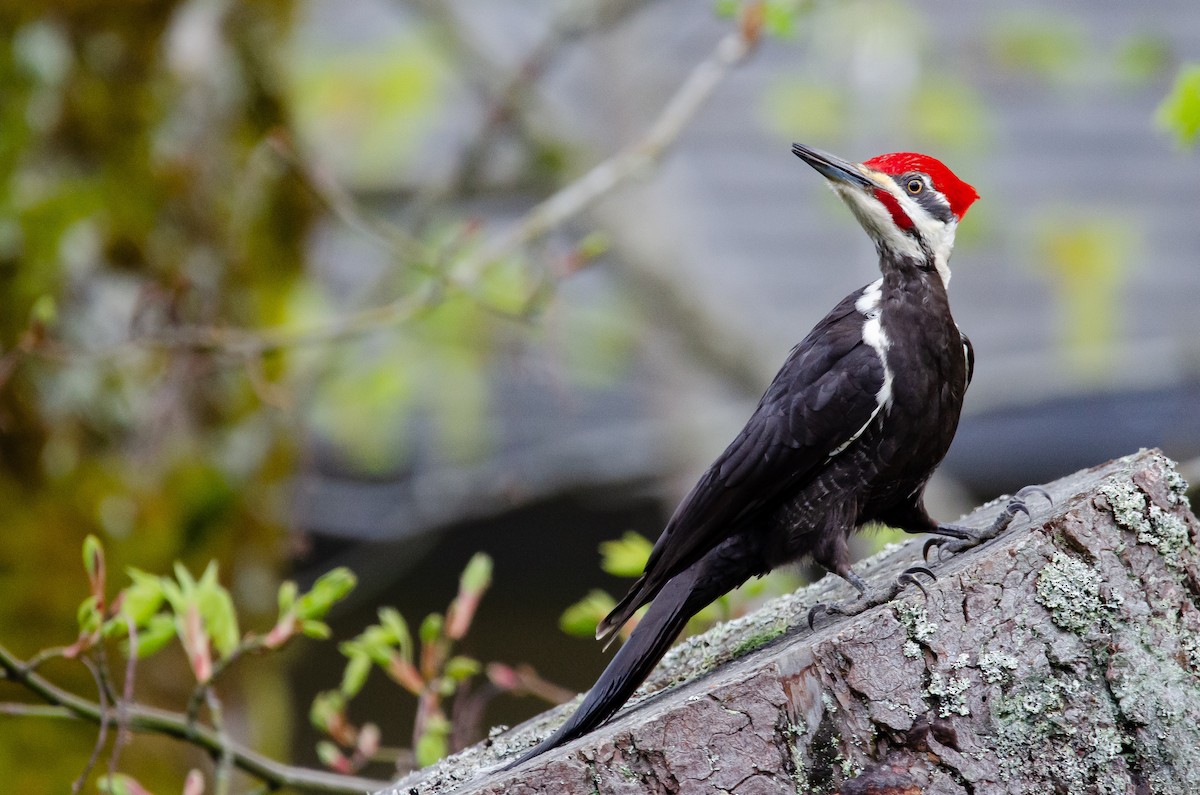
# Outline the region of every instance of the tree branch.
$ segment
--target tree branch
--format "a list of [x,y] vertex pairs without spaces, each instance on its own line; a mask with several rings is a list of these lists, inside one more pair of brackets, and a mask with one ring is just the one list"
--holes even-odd
[[[487,268],[573,219],[628,180],[642,174],[661,161],[729,72],[754,52],[761,32],[761,20],[752,4],[748,8],[738,29],[723,36],[709,56],[692,70],[642,137],[530,209],[520,221],[440,275],[432,276],[421,288],[392,302],[354,312],[310,329],[251,329],[226,326],[186,325],[136,337],[110,348],[84,355],[105,358],[134,354],[149,349],[226,353],[241,356],[259,356],[285,349],[336,343],[402,324],[439,303],[448,291],[467,294],[487,310],[519,320],[528,318],[528,306],[512,311],[489,305],[473,291]],[[393,233],[381,229],[385,222],[369,219],[350,204],[348,196],[331,194],[324,183],[319,183],[327,202],[335,208],[335,214],[356,229],[363,230],[402,255],[411,252],[412,240],[399,230]],[[47,358],[70,358],[77,353],[46,342],[33,349]],[[540,286],[527,300],[531,304],[546,292]]]
[[[223,742],[213,730],[206,726],[190,725],[185,715],[139,705],[128,705],[123,717],[130,730],[164,735],[185,741],[202,749],[218,760],[227,755],[234,766],[273,787],[290,787],[309,792],[342,793],[359,795],[366,790],[376,790],[384,786],[386,782],[357,777],[345,776],[286,765],[251,750],[233,741]],[[117,719],[116,710],[66,691],[29,670],[28,666],[0,644],[0,667],[5,673],[6,679],[20,684],[46,702],[61,709],[53,714],[64,717],[68,715],[103,726]],[[1,712],[14,712],[8,708]]]

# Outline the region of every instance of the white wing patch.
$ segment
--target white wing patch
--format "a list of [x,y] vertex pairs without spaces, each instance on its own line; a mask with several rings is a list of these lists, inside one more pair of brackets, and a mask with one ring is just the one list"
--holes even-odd
[[881,278],[866,287],[855,303],[855,308],[864,318],[862,336],[864,343],[873,349],[879,357],[883,368],[883,382],[876,394],[876,406],[866,422],[848,439],[830,453],[830,457],[836,456],[862,435],[881,412],[891,408],[893,375],[887,360],[887,352],[890,347],[890,341],[882,326],[882,291],[883,279]]

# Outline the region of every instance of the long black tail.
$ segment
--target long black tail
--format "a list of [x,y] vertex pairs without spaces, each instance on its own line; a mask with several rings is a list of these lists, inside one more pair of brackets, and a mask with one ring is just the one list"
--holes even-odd
[[744,538],[734,537],[714,549],[702,559],[667,583],[655,598],[645,616],[637,625],[628,641],[622,646],[574,714],[552,735],[504,769],[509,769],[585,734],[602,724],[618,711],[658,663],[688,620],[709,603],[746,581],[750,576],[762,572]]

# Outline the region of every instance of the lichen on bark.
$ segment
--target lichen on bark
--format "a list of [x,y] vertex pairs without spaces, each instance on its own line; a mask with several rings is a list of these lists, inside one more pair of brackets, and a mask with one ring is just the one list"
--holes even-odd
[[[1182,480],[1161,453],[1147,451],[1049,484],[1055,504],[980,548],[940,563],[927,600],[909,591],[890,604],[809,631],[804,619],[812,603],[846,598],[848,589],[832,577],[777,600],[756,614],[687,642],[669,655],[637,700],[608,725],[511,773],[487,774],[492,768],[544,735],[568,713],[556,711],[398,783],[393,795],[460,793],[846,793],[887,791],[947,795],[1060,792],[1074,795],[1200,792],[1200,557],[1195,546],[1200,523],[1187,510]],[[882,583],[913,563],[921,545],[915,540],[855,566],[868,581]],[[992,503],[963,520],[982,527],[1002,506]]]

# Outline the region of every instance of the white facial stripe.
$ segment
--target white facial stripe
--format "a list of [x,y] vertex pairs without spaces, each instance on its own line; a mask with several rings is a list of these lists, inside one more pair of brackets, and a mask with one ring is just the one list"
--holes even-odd
[[[913,235],[897,227],[889,211],[874,197],[858,189],[832,182],[832,187],[846,203],[872,239],[899,255],[920,260],[926,256]],[[957,220],[945,223],[929,214],[918,202],[898,187],[888,175],[863,169],[865,173],[892,195],[911,220],[933,254],[934,265],[945,286],[950,279],[949,259],[955,240]]]
[[861,189],[837,183],[831,183],[832,187],[848,206],[870,237],[878,244],[885,246],[902,256],[914,259],[923,259],[923,254],[917,241],[911,236],[897,227],[889,211],[874,196],[864,193]]

